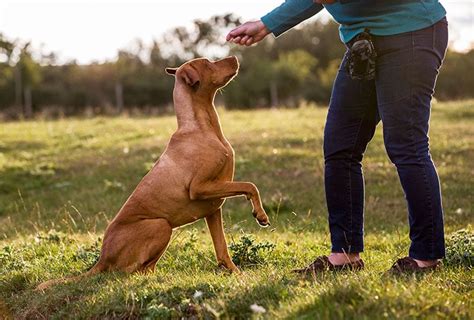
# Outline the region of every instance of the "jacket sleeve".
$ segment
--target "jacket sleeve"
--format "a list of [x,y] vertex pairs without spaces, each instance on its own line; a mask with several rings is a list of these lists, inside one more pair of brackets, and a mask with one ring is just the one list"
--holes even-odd
[[285,2],[261,18],[261,20],[265,25],[276,37],[287,31],[298,24],[314,15],[323,9],[323,5],[314,3],[313,0],[285,0]]

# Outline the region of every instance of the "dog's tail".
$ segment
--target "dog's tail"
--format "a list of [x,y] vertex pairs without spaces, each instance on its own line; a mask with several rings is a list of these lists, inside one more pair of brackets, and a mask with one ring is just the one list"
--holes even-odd
[[46,281],[38,285],[35,290],[39,291],[43,291],[55,285],[60,284],[78,281],[86,277],[88,277],[99,273],[103,271],[102,265],[101,265],[100,261],[95,265],[88,271],[84,273],[77,276],[67,277],[58,279],[54,279]]

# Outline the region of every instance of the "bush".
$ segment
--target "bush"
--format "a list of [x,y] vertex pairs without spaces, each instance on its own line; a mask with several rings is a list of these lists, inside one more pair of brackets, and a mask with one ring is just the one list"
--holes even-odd
[[234,263],[238,266],[243,267],[248,267],[260,265],[265,263],[266,259],[265,252],[267,253],[272,252],[276,245],[272,243],[267,242],[263,242],[257,243],[253,237],[249,235],[243,235],[238,242],[234,242],[230,244],[230,249],[232,252],[232,259]]
[[75,261],[82,261],[90,268],[95,265],[98,261],[100,256],[101,247],[100,244],[101,240],[99,237],[99,239],[95,241],[92,245],[88,246],[89,247],[80,246],[76,253],[72,256]]
[[446,255],[444,259],[444,264],[450,266],[457,266],[472,267],[474,264],[474,232],[465,229],[461,229],[448,237],[446,245]]

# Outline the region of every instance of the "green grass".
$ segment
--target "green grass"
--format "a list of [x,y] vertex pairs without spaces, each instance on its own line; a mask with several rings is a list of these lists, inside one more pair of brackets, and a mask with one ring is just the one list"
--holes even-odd
[[[212,244],[205,224],[201,221],[174,231],[170,247],[158,264],[155,273],[146,275],[104,274],[73,283],[58,285],[42,293],[32,290],[43,280],[82,273],[94,263],[103,230],[141,178],[160,155],[176,125],[174,116],[155,118],[106,118],[0,123],[0,317],[19,319],[99,319],[133,318],[150,319],[173,318],[294,318],[369,319],[404,317],[411,318],[474,318],[474,272],[467,264],[451,263],[440,272],[423,276],[395,278],[383,274],[397,258],[406,254],[409,243],[405,202],[395,169],[388,160],[383,145],[380,126],[363,162],[366,179],[366,269],[359,273],[329,274],[313,279],[300,278],[291,273],[291,268],[300,267],[329,250],[323,182],[322,137],[326,108],[304,108],[299,110],[220,111],[224,131],[236,150],[236,179],[254,182],[259,188],[272,222],[272,228],[260,229],[252,217],[250,204],[240,198],[228,200],[223,209],[228,241],[238,243],[242,234],[251,234],[259,243],[267,241],[273,245],[258,256],[258,266],[246,266],[242,275],[230,275],[216,268]],[[448,234],[464,228],[471,230],[474,223],[473,179],[474,169],[474,101],[434,104],[431,125],[432,154],[438,168],[442,183],[446,230]],[[265,313],[256,313],[250,308],[254,304],[264,307]]]

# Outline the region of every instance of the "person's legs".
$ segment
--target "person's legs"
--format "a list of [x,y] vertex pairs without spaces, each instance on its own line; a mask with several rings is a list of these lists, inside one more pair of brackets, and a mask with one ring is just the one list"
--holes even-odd
[[411,258],[430,262],[443,257],[445,253],[444,244],[443,217],[439,180],[435,167],[430,157],[428,135],[431,101],[436,79],[447,45],[447,26],[445,21],[441,21],[429,28],[413,32],[387,37],[375,37],[375,46],[378,53],[377,64],[376,87],[379,113],[383,123],[384,140],[387,152],[391,160],[396,166],[408,205],[411,243],[409,254]]
[[351,79],[344,67],[341,67],[334,83],[324,134],[325,180],[325,187],[332,246],[332,254],[329,261],[334,264],[339,264],[347,261],[346,255],[356,258],[358,253],[363,251],[363,220],[364,198],[364,183],[361,165],[362,157],[368,143],[373,136],[379,119],[377,112],[377,105],[374,81],[363,81]]

